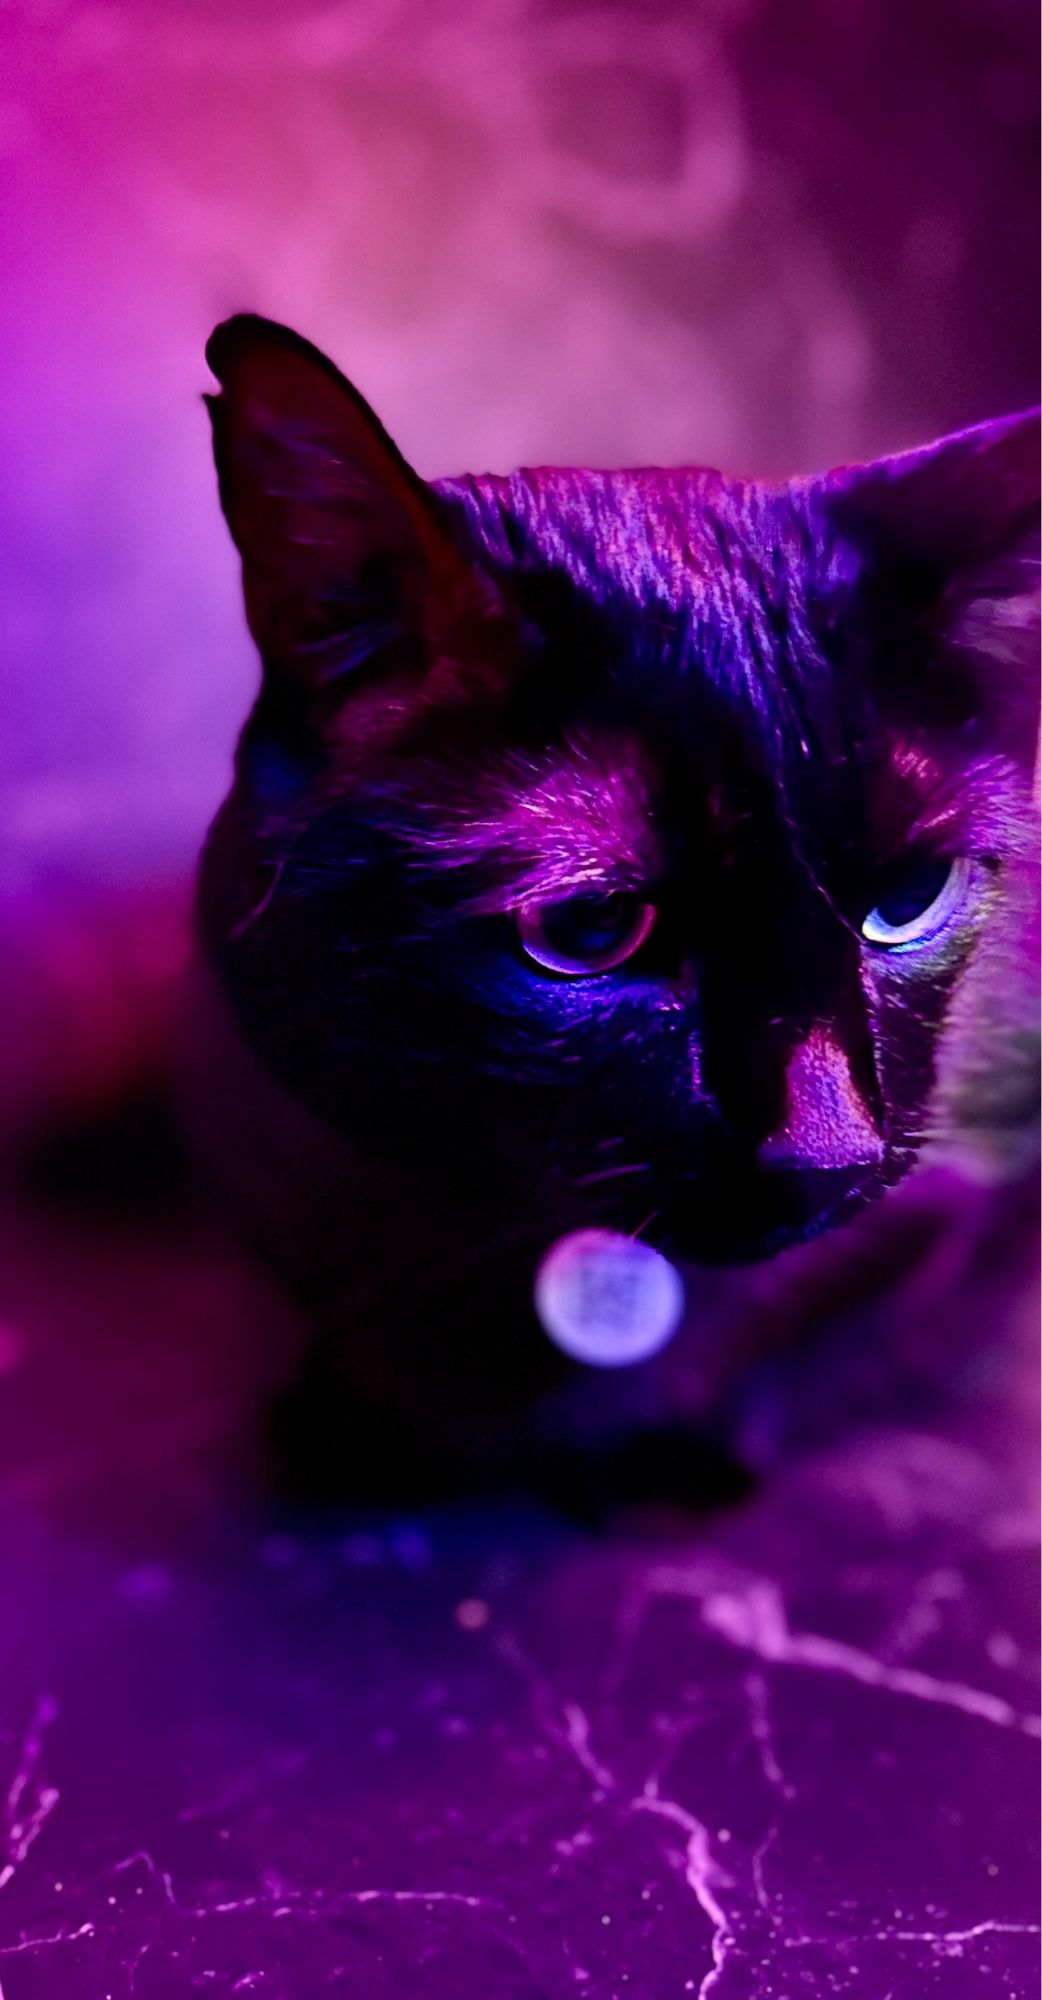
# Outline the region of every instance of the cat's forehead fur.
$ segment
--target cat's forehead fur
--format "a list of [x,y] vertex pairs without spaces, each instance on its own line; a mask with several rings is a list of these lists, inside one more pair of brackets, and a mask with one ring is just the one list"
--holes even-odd
[[770,743],[770,759],[806,758],[812,740],[827,761],[849,753],[858,735],[863,689],[853,667],[839,677],[826,664],[825,654],[840,608],[859,578],[858,552],[829,519],[813,481],[780,486],[733,480],[705,468],[596,472],[541,468],[441,482],[435,490],[459,520],[481,564],[506,575],[544,637],[585,653],[592,682],[605,677],[635,708],[658,706],[671,729],[704,735],[708,703],[736,718],[747,735]]
[[568,680],[577,682],[574,712],[607,714],[705,781],[727,780],[729,761],[762,755],[782,785],[788,772],[806,819],[815,816],[806,787],[822,795],[834,790],[829,774],[845,766],[844,808],[857,804],[852,763],[865,736],[863,687],[855,671],[837,677],[824,658],[835,605],[857,576],[853,549],[826,521],[814,485],[777,486],[726,479],[711,469],[600,471],[540,469],[443,481],[435,489],[481,563],[518,592],[551,656],[547,670],[569,728]]
[[609,470],[521,469],[507,475],[481,475],[437,482],[435,491],[464,517],[478,551],[495,565],[525,571],[540,567],[566,575],[586,597],[603,604],[629,604],[646,610],[657,602],[679,614],[709,618],[727,611],[750,611],[755,603],[790,607],[803,584],[825,589],[840,549],[813,503],[813,489],[728,479],[708,468]]

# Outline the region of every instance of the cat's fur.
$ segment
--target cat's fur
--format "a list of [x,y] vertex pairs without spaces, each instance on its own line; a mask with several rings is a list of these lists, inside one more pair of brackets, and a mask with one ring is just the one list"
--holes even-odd
[[[544,1395],[566,1367],[541,1339],[527,1305],[534,1262],[563,1230],[605,1222],[703,1264],[758,1258],[814,1235],[899,1179],[925,1142],[955,1144],[968,1123],[1006,1128],[1032,1118],[1035,1044],[1018,1009],[983,1040],[974,992],[1001,1017],[986,969],[1019,955],[1029,969],[1036,829],[1038,416],[1011,417],[888,461],[770,487],[701,471],[533,471],[422,484],[328,360],[286,329],[243,317],[218,328],[207,354],[222,391],[210,400],[222,502],[244,564],[247,616],[264,664],[262,689],[239,746],[234,786],[209,839],[201,872],[201,932],[239,1023],[284,1084],[370,1164],[346,1173],[342,1252],[365,1274],[342,1337],[379,1395],[396,1397],[418,1383],[425,1417],[458,1438],[470,1419],[447,1420],[447,1381],[472,1385],[462,1404],[511,1427],[526,1382]],[[659,921],[635,963],[590,980],[547,979],[519,950],[515,908],[603,885],[647,895]],[[985,879],[976,921],[926,956],[872,951],[859,934],[879,884],[910,849],[976,857]]]

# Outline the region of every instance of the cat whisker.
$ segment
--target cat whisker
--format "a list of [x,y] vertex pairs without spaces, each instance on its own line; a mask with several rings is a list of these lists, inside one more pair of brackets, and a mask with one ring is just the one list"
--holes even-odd
[[651,1171],[650,1163],[634,1163],[601,1170],[592,1174],[581,1177],[573,1182],[573,1187],[580,1188],[621,1177],[636,1174],[646,1174]]
[[263,915],[273,900],[278,890],[286,865],[285,856],[277,864],[271,881],[258,902],[240,919],[230,929],[228,935],[231,941],[238,942]]
[[631,1239],[636,1240],[640,1238],[645,1230],[651,1226],[662,1214],[662,1208],[658,1207],[649,1213],[636,1228],[629,1232]]

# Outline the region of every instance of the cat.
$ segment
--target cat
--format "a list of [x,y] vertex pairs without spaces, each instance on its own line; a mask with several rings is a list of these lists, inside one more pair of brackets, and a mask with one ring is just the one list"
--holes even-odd
[[[242,561],[247,619],[263,665],[261,689],[238,746],[233,787],[206,842],[199,875],[199,933],[239,1030],[287,1095],[269,1180],[282,1186],[288,1265],[318,1300],[347,1395],[410,1408],[413,1430],[494,1461],[555,1413],[576,1372],[539,1333],[530,1303],[533,1270],[557,1236],[590,1224],[638,1235],[686,1267],[738,1266],[807,1244],[894,1186],[922,1154],[959,1146],[966,1131],[1019,1132],[1033,1122],[1037,1042],[1017,992],[1034,969],[1039,477],[1039,413],[991,422],[896,457],[778,484],[727,479],[712,470],[532,471],[421,482],[356,390],[317,349],[282,326],[245,314],[217,327],[206,353],[220,390],[208,398],[222,507]],[[640,1408],[639,1369],[624,1392]]]

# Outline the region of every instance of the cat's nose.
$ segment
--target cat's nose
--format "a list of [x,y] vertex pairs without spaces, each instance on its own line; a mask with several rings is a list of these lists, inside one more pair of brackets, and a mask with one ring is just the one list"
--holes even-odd
[[879,1164],[885,1152],[882,1136],[869,1108],[854,1081],[846,1051],[827,1029],[818,1026],[792,1051],[785,1073],[785,1105],[782,1122],[759,1146],[756,1157],[761,1165],[774,1169],[835,1169]]

